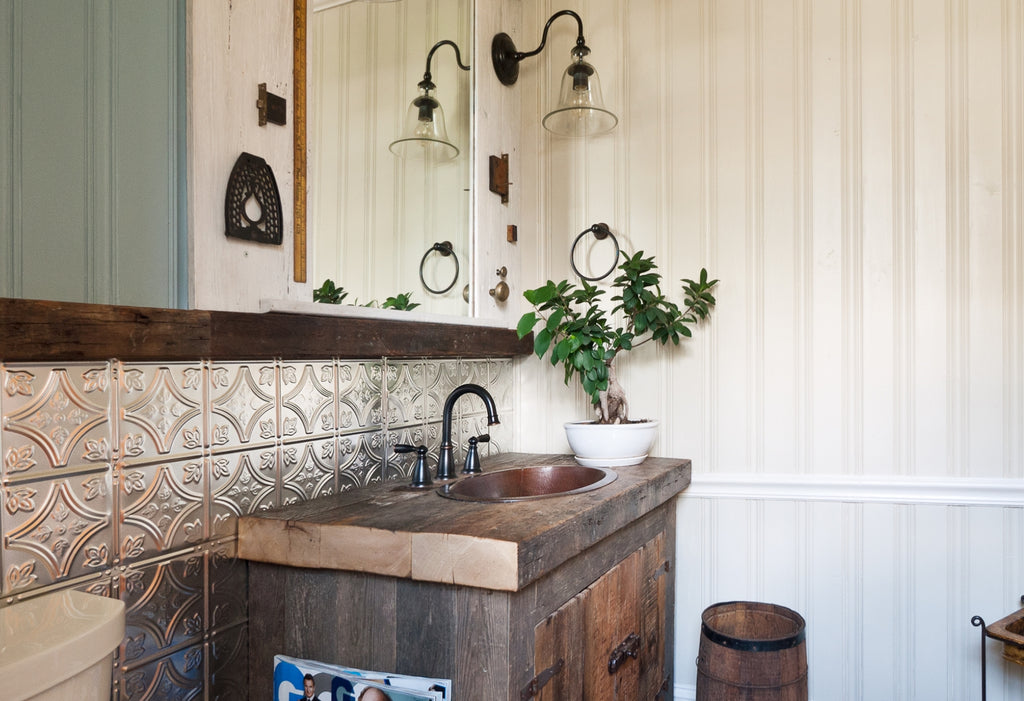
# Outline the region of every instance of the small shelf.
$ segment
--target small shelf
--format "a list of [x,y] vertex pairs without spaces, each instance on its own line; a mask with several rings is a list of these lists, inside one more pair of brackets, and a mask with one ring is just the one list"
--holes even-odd
[[477,358],[528,355],[532,350],[532,336],[519,340],[515,330],[477,325],[271,312],[262,314],[203,310],[182,310],[0,298],[0,324],[5,331],[0,338],[0,362],[49,362],[98,361],[114,358],[130,361],[255,360],[282,358],[292,360],[338,358],[355,359],[447,357]]

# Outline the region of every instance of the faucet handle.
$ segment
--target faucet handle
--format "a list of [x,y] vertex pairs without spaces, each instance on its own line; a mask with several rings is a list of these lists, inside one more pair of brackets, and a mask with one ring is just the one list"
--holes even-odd
[[478,443],[490,442],[490,437],[487,433],[479,436],[468,438],[468,448],[462,473],[467,474],[477,474],[482,472],[478,450]]
[[409,444],[398,444],[393,447],[396,454],[401,454],[415,452],[417,455],[416,462],[413,468],[411,486],[418,488],[431,486],[432,482],[426,459],[427,453],[427,449],[425,445],[413,446]]

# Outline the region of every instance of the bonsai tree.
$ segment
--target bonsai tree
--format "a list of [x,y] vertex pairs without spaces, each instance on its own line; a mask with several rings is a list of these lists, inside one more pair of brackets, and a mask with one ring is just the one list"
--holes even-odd
[[[716,302],[711,292],[719,280],[708,280],[707,270],[701,269],[698,281],[683,278],[684,304],[681,308],[666,298],[660,288],[661,278],[653,257],[644,257],[641,251],[632,256],[622,254],[624,259],[617,269],[622,272],[612,281],[616,293],[611,299],[615,304],[609,314],[599,304],[606,291],[583,280],[579,285],[565,281],[556,284],[550,280],[542,287],[524,291],[524,297],[536,309],[523,315],[517,326],[518,337],[522,338],[535,329],[534,351],[540,359],[547,353],[553,366],[563,364],[566,384],[575,375],[597,409],[598,423],[629,423],[627,396],[616,378],[615,363],[621,353],[630,351],[648,342],[679,344],[681,337],[691,337],[691,328],[708,317]],[[621,325],[615,325],[614,319],[621,319]]]

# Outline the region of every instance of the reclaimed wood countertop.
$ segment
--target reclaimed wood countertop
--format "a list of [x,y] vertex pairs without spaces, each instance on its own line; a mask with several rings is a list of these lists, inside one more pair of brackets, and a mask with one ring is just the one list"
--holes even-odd
[[[618,479],[607,485],[587,493],[507,503],[466,502],[441,497],[435,489],[413,489],[400,482],[381,483],[240,518],[237,555],[244,559],[295,567],[344,570],[505,591],[517,591],[673,498],[689,485],[691,470],[689,459],[649,458],[639,465],[612,468]],[[483,459],[483,473],[525,465],[575,465],[572,455],[507,453]]]

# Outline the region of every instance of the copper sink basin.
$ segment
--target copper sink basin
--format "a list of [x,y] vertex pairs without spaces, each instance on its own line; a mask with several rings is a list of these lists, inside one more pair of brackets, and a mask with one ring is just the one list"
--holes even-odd
[[452,499],[481,502],[513,502],[579,494],[597,489],[610,483],[617,478],[616,473],[604,468],[586,467],[578,465],[534,466],[509,469],[469,476],[438,489],[440,495]]

